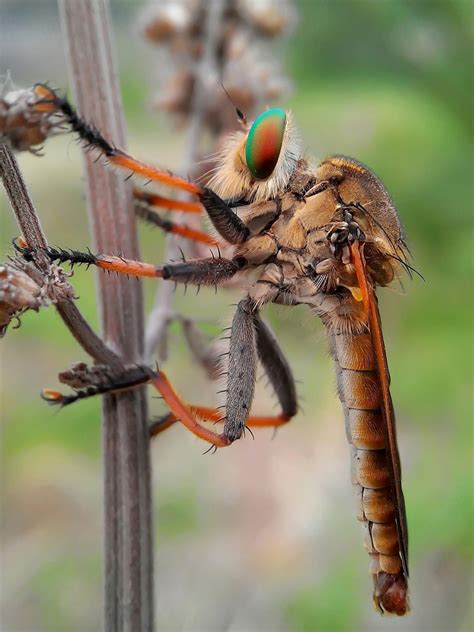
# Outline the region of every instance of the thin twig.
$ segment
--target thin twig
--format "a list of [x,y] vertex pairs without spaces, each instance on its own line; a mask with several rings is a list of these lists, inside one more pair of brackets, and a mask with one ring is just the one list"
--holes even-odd
[[48,245],[35,208],[28,193],[27,189],[15,157],[9,146],[3,143],[0,147],[0,164],[2,181],[6,191],[19,226],[30,247],[37,248],[44,248]]
[[[29,246],[42,249],[47,246],[47,241],[36,210],[30,197],[15,157],[8,145],[2,144],[0,148],[0,168],[2,181],[20,229]],[[74,302],[69,300],[57,301],[56,308],[64,322],[74,337],[88,354],[100,363],[118,366],[122,364],[119,358],[96,334],[84,318]],[[42,255],[40,250],[34,262],[47,274],[51,271],[51,264],[48,258]]]
[[[153,630],[153,556],[149,450],[146,407],[143,389],[135,389],[130,392],[104,398],[103,413],[103,449],[105,484],[105,630],[135,631]],[[117,145],[124,146],[124,128],[109,25],[108,0],[59,0],[73,91],[79,111]],[[93,237],[93,246],[101,252],[123,253],[127,257],[138,258],[138,248],[130,185],[124,182],[124,175],[107,170],[102,160],[95,164],[95,157],[85,153],[84,159],[89,216]],[[103,274],[98,277],[98,301],[105,340],[117,350],[125,362],[140,361],[143,349],[143,313],[141,284],[133,280],[109,277]]]
[[[195,86],[193,94],[192,114],[188,129],[185,155],[181,171],[185,174],[189,174],[194,166],[199,150],[200,139],[202,135],[203,121],[206,111],[207,95],[212,93],[208,85],[218,81],[218,71],[216,62],[218,41],[221,34],[220,28],[227,0],[210,0],[206,5],[206,20],[203,40],[205,47],[196,72]],[[145,362],[150,363],[156,350],[161,347],[173,315],[174,287],[172,283],[159,281],[155,296],[154,306],[147,320],[145,334]],[[180,253],[180,247],[186,241],[174,235],[168,235],[166,242],[164,260],[169,261],[178,257]],[[177,216],[178,223],[181,217]]]

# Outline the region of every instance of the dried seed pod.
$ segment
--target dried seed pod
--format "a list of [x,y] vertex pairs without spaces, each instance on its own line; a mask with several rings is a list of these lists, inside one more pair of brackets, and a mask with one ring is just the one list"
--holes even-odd
[[41,84],[37,84],[30,88],[5,92],[0,98],[0,140],[9,142],[14,150],[21,151],[29,151],[33,153],[38,153],[38,147],[48,136],[61,131],[62,117],[58,114],[56,103],[52,101],[51,96],[52,92],[48,87]]
[[296,15],[289,3],[284,0],[236,0],[236,5],[237,9],[245,20],[257,31],[267,37],[275,37],[283,35],[293,28],[296,21]]
[[[289,92],[289,84],[274,61],[274,51],[270,51],[267,43],[269,38],[280,37],[289,30],[295,21],[295,13],[289,0],[227,0],[220,15],[213,63],[209,67],[209,83],[206,87],[205,103],[200,105],[202,121],[209,132],[216,137],[235,128],[236,122],[235,112],[222,88],[223,83],[232,100],[251,119],[257,110],[269,102],[281,98]],[[206,46],[205,22],[210,3],[203,0],[174,0],[173,2],[152,3],[141,13],[140,30],[149,41],[158,44],[167,57],[166,63],[161,63],[160,92],[153,100],[154,106],[173,115],[178,126],[187,123],[192,113],[197,72]]]
[[166,42],[179,35],[188,34],[191,30],[193,25],[196,9],[199,5],[199,2],[193,1],[180,1],[173,0],[173,2],[163,3],[152,3],[143,10],[140,17],[140,29],[146,39],[156,44]]
[[4,336],[11,321],[16,318],[19,324],[19,316],[29,309],[37,310],[43,306],[47,306],[50,302],[47,296],[43,279],[41,273],[31,264],[16,257],[8,263],[0,263],[0,337]]

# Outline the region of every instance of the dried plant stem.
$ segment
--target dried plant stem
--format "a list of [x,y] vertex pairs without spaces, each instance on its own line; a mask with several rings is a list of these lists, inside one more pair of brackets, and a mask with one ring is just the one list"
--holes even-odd
[[[105,629],[135,632],[153,629],[153,557],[149,451],[146,403],[143,388],[122,394],[105,397],[103,407],[103,451],[105,478]],[[106,0],[59,0],[73,91],[79,111],[118,145],[124,146],[124,132],[119,93],[110,35],[108,4]],[[84,154],[88,208],[94,248],[101,252],[122,252],[127,257],[138,258],[137,236],[129,186],[123,176],[106,168],[102,160],[95,164],[95,156]],[[141,285],[137,281],[100,275],[98,279],[98,299],[104,338],[120,355],[125,362],[140,361],[143,348],[143,313]]]
[[47,246],[46,238],[42,228],[35,208],[31,200],[17,162],[13,153],[7,144],[0,144],[0,156],[1,174],[3,185],[8,196],[18,223],[23,235],[31,247],[38,247],[43,248]]
[[[38,215],[30,197],[15,157],[8,145],[0,144],[0,171],[3,184],[22,234],[31,247],[44,248],[47,244],[46,238],[41,226]],[[120,358],[95,334],[74,303],[69,300],[57,302],[56,308],[68,328],[85,351],[98,362],[118,367],[122,365]],[[40,252],[36,262],[47,274],[52,266],[47,257],[42,257]]]
[[[210,0],[206,5],[206,14],[205,35],[203,39],[205,47],[196,72],[196,78],[193,96],[192,112],[187,135],[186,149],[182,167],[182,173],[187,174],[192,170],[199,152],[199,147],[203,126],[203,119],[205,114],[207,94],[212,94],[209,84],[213,85],[219,80],[216,59],[222,19],[227,0]],[[145,356],[147,363],[151,361],[156,350],[161,348],[174,313],[173,306],[174,289],[173,284],[159,280],[153,308],[147,320],[145,338]],[[180,246],[186,241],[170,234],[167,239],[164,260],[168,261],[178,258],[180,253]],[[176,221],[181,221],[179,215]]]

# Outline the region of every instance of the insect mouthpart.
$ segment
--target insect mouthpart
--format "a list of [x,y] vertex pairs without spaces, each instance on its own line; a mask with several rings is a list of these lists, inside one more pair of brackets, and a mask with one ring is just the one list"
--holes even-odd
[[259,115],[252,125],[248,134],[245,153],[247,166],[252,176],[258,180],[265,180],[271,176],[278,162],[283,142],[286,126],[287,114],[282,108],[272,108]]

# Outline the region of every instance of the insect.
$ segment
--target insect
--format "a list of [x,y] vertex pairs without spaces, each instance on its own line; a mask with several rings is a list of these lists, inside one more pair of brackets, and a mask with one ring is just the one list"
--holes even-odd
[[[231,136],[218,159],[214,175],[206,187],[140,162],[108,141],[92,126],[83,121],[67,100],[45,86],[40,86],[41,100],[62,115],[65,124],[90,146],[96,148],[111,164],[168,187],[191,194],[196,200],[188,202],[172,200],[136,189],[135,195],[163,228],[193,240],[225,246],[225,258],[220,252],[209,257],[156,266],[110,254],[96,254],[49,248],[46,252],[52,261],[89,264],[105,270],[142,277],[158,277],[179,283],[216,286],[247,270],[256,270],[257,278],[237,305],[230,332],[227,377],[227,396],[224,411],[186,404],[160,369],[113,376],[69,395],[47,390],[43,395],[54,404],[66,404],[87,396],[150,382],[159,392],[171,411],[151,429],[154,435],[178,421],[215,448],[228,446],[243,436],[246,428],[283,425],[297,413],[296,392],[291,370],[275,338],[259,314],[264,304],[275,303],[291,306],[305,304],[325,325],[335,366],[340,400],[344,411],[352,465],[352,482],[358,503],[357,517],[362,525],[374,583],[373,603],[379,611],[403,615],[408,611],[408,538],[393,406],[389,389],[390,379],[375,291],[376,287],[390,285],[402,267],[410,271],[403,229],[394,206],[381,181],[365,166],[352,158],[336,155],[315,166],[304,158],[292,114],[279,108],[268,109],[251,123],[237,110],[241,129]],[[281,410],[277,416],[250,417],[258,359],[262,364],[277,394]],[[215,230],[216,237],[158,218],[155,207],[177,208],[190,214],[204,209]],[[22,241],[15,247],[28,260],[33,259],[34,250]],[[224,424],[219,434],[201,424],[204,419]]]

